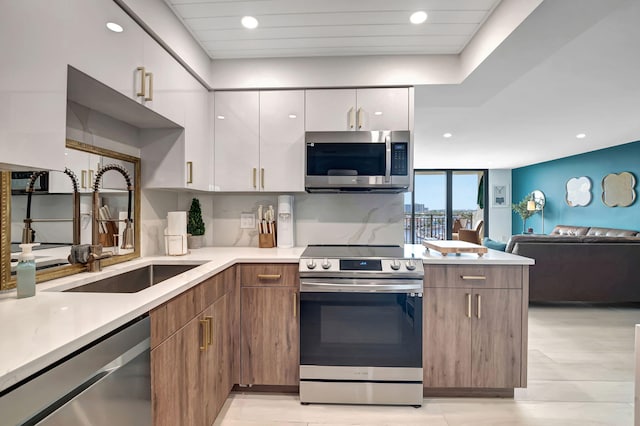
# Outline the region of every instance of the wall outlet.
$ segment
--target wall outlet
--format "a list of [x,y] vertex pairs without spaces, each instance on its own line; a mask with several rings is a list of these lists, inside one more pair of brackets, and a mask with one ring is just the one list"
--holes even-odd
[[243,229],[254,229],[256,226],[256,218],[255,213],[241,213],[240,218],[240,228]]

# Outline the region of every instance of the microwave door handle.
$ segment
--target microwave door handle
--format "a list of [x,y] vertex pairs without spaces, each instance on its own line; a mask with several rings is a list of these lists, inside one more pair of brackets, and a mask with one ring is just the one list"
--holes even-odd
[[385,170],[385,183],[390,183],[391,177],[391,158],[392,160],[391,151],[391,143],[390,138],[389,136],[385,136],[386,153]]

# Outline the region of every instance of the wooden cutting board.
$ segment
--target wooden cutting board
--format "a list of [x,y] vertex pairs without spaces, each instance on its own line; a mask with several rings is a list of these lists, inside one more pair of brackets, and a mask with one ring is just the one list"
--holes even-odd
[[487,253],[488,251],[487,247],[463,241],[451,240],[423,240],[423,245],[428,248],[440,252],[443,256],[447,256],[449,254],[454,254],[459,255],[462,253],[475,253],[480,257]]

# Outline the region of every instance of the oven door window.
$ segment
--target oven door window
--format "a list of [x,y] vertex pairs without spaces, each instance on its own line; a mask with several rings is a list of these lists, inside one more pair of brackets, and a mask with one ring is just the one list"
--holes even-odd
[[386,163],[385,152],[385,144],[381,143],[316,143],[307,145],[307,175],[314,176],[347,175],[370,176],[384,176]]
[[422,367],[422,298],[401,293],[306,293],[301,293],[300,318],[300,365],[390,367]]

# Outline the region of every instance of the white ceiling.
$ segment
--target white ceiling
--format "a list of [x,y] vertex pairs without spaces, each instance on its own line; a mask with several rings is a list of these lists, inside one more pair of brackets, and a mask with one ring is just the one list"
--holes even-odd
[[[421,86],[416,88],[415,134],[416,140],[415,168],[513,168],[640,140],[640,0],[545,0],[461,85]],[[586,139],[576,139],[577,133],[586,133]],[[448,140],[441,136],[446,132],[454,133]]]
[[[640,19],[640,0],[545,0],[460,84],[432,84],[415,87],[415,167],[422,168],[513,168],[640,140]],[[406,25],[406,30],[430,32],[429,25],[437,26],[435,34],[416,36],[441,42],[425,42],[424,50],[439,48],[465,33],[467,38],[450,44],[452,57],[464,59],[460,53],[500,2],[485,0],[351,0],[327,0],[314,2],[299,0],[164,0],[170,3],[196,36],[201,42],[216,60],[225,57],[339,55],[355,52],[370,55],[381,33],[394,35],[382,37],[403,42],[389,45],[411,46],[402,36],[394,34],[411,11],[422,8],[430,12],[430,19],[421,27]],[[240,17],[251,12],[262,22],[255,33],[238,27]],[[362,42],[356,49],[343,32],[353,30],[352,40]],[[503,0],[501,5],[511,5],[520,0]],[[441,137],[446,131],[454,134],[449,140]],[[259,35],[276,40],[252,40]],[[379,53],[388,53],[385,46],[377,46]],[[577,133],[586,133],[586,139],[576,139]],[[321,40],[339,42],[322,46]],[[394,49],[394,53],[408,53]]]
[[[212,59],[365,55],[412,54],[459,54],[465,47],[501,0],[235,0],[165,0],[190,31]],[[409,16],[416,10],[425,10],[429,16],[425,24],[415,25],[409,23]],[[246,15],[255,16],[259,21],[258,28],[251,30],[242,27],[239,20]]]

